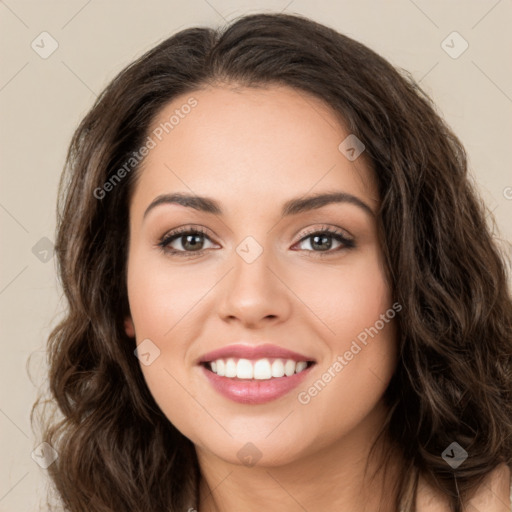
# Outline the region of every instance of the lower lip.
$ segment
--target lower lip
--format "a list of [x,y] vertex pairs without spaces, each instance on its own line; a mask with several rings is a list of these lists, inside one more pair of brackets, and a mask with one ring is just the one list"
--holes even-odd
[[258,380],[238,379],[222,377],[201,365],[203,372],[214,388],[223,396],[236,402],[247,404],[263,404],[279,398],[287,394],[299,385],[307,376],[309,372],[315,365],[313,364],[301,372],[288,377],[273,378],[266,380]]

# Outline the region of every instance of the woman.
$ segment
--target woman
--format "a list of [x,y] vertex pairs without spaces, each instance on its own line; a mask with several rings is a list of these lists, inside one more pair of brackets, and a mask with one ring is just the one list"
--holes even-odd
[[241,18],[221,31],[194,27],[170,37],[121,72],[105,90],[75,132],[62,178],[57,243],[59,269],[70,312],[50,335],[50,388],[64,419],[47,421],[44,438],[60,455],[48,469],[64,505],[71,511],[182,511],[287,510],[416,511],[509,510],[510,465],[512,461],[512,306],[504,261],[485,221],[487,211],[468,180],[464,149],[413,79],[358,42],[303,17],[280,14],[257,14]]

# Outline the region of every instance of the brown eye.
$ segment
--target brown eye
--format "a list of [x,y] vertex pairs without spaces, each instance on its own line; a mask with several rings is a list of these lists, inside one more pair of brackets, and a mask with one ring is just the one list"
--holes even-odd
[[205,248],[204,245],[206,240],[211,241],[206,233],[198,229],[185,228],[170,233],[164,236],[158,244],[165,253],[180,255],[201,254]]
[[[308,242],[309,247],[302,247],[299,249],[317,253],[333,253],[345,249],[349,249],[355,247],[355,243],[354,240],[347,238],[342,232],[329,228],[318,230],[309,233],[300,240],[299,244],[304,244],[304,242]],[[340,244],[332,250],[333,244]]]

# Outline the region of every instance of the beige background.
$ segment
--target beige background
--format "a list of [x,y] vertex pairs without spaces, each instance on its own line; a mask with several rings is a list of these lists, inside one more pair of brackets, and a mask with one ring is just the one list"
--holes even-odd
[[[40,498],[45,496],[46,472],[31,459],[31,452],[41,441],[32,434],[28,416],[39,386],[45,384],[44,348],[47,335],[64,309],[56,277],[54,257],[44,263],[44,237],[54,241],[56,190],[67,147],[73,131],[97,95],[118,72],[137,57],[178,30],[195,25],[216,26],[242,14],[264,10],[303,13],[366,44],[395,64],[412,72],[433,99],[468,151],[471,169],[484,198],[495,215],[502,240],[512,240],[512,176],[510,164],[510,146],[512,142],[512,69],[510,58],[512,44],[512,4],[511,0],[432,1],[420,0],[274,1],[196,0],[106,1],[94,0],[40,1],[0,0],[0,29],[2,66],[0,71],[1,159],[0,218],[2,245],[0,288],[2,340],[0,414],[0,511],[37,511]],[[446,53],[440,43],[455,30],[470,44],[467,50],[455,60]],[[30,45],[45,30],[58,42],[58,49],[44,60]],[[26,367],[29,354],[34,381],[29,378]],[[462,43],[455,39],[455,51]]]

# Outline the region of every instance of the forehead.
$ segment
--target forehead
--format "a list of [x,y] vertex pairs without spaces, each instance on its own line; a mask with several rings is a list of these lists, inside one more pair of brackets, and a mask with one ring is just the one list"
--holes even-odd
[[378,202],[370,169],[363,155],[351,162],[338,147],[349,134],[334,111],[319,98],[285,86],[255,88],[227,86],[197,90],[177,97],[163,107],[151,123],[148,134],[155,143],[142,164],[134,193],[134,202],[147,205],[156,195],[177,191],[192,194],[214,196],[237,211],[255,200],[269,208],[281,206],[283,199],[311,192],[342,191],[364,197],[373,208]]

